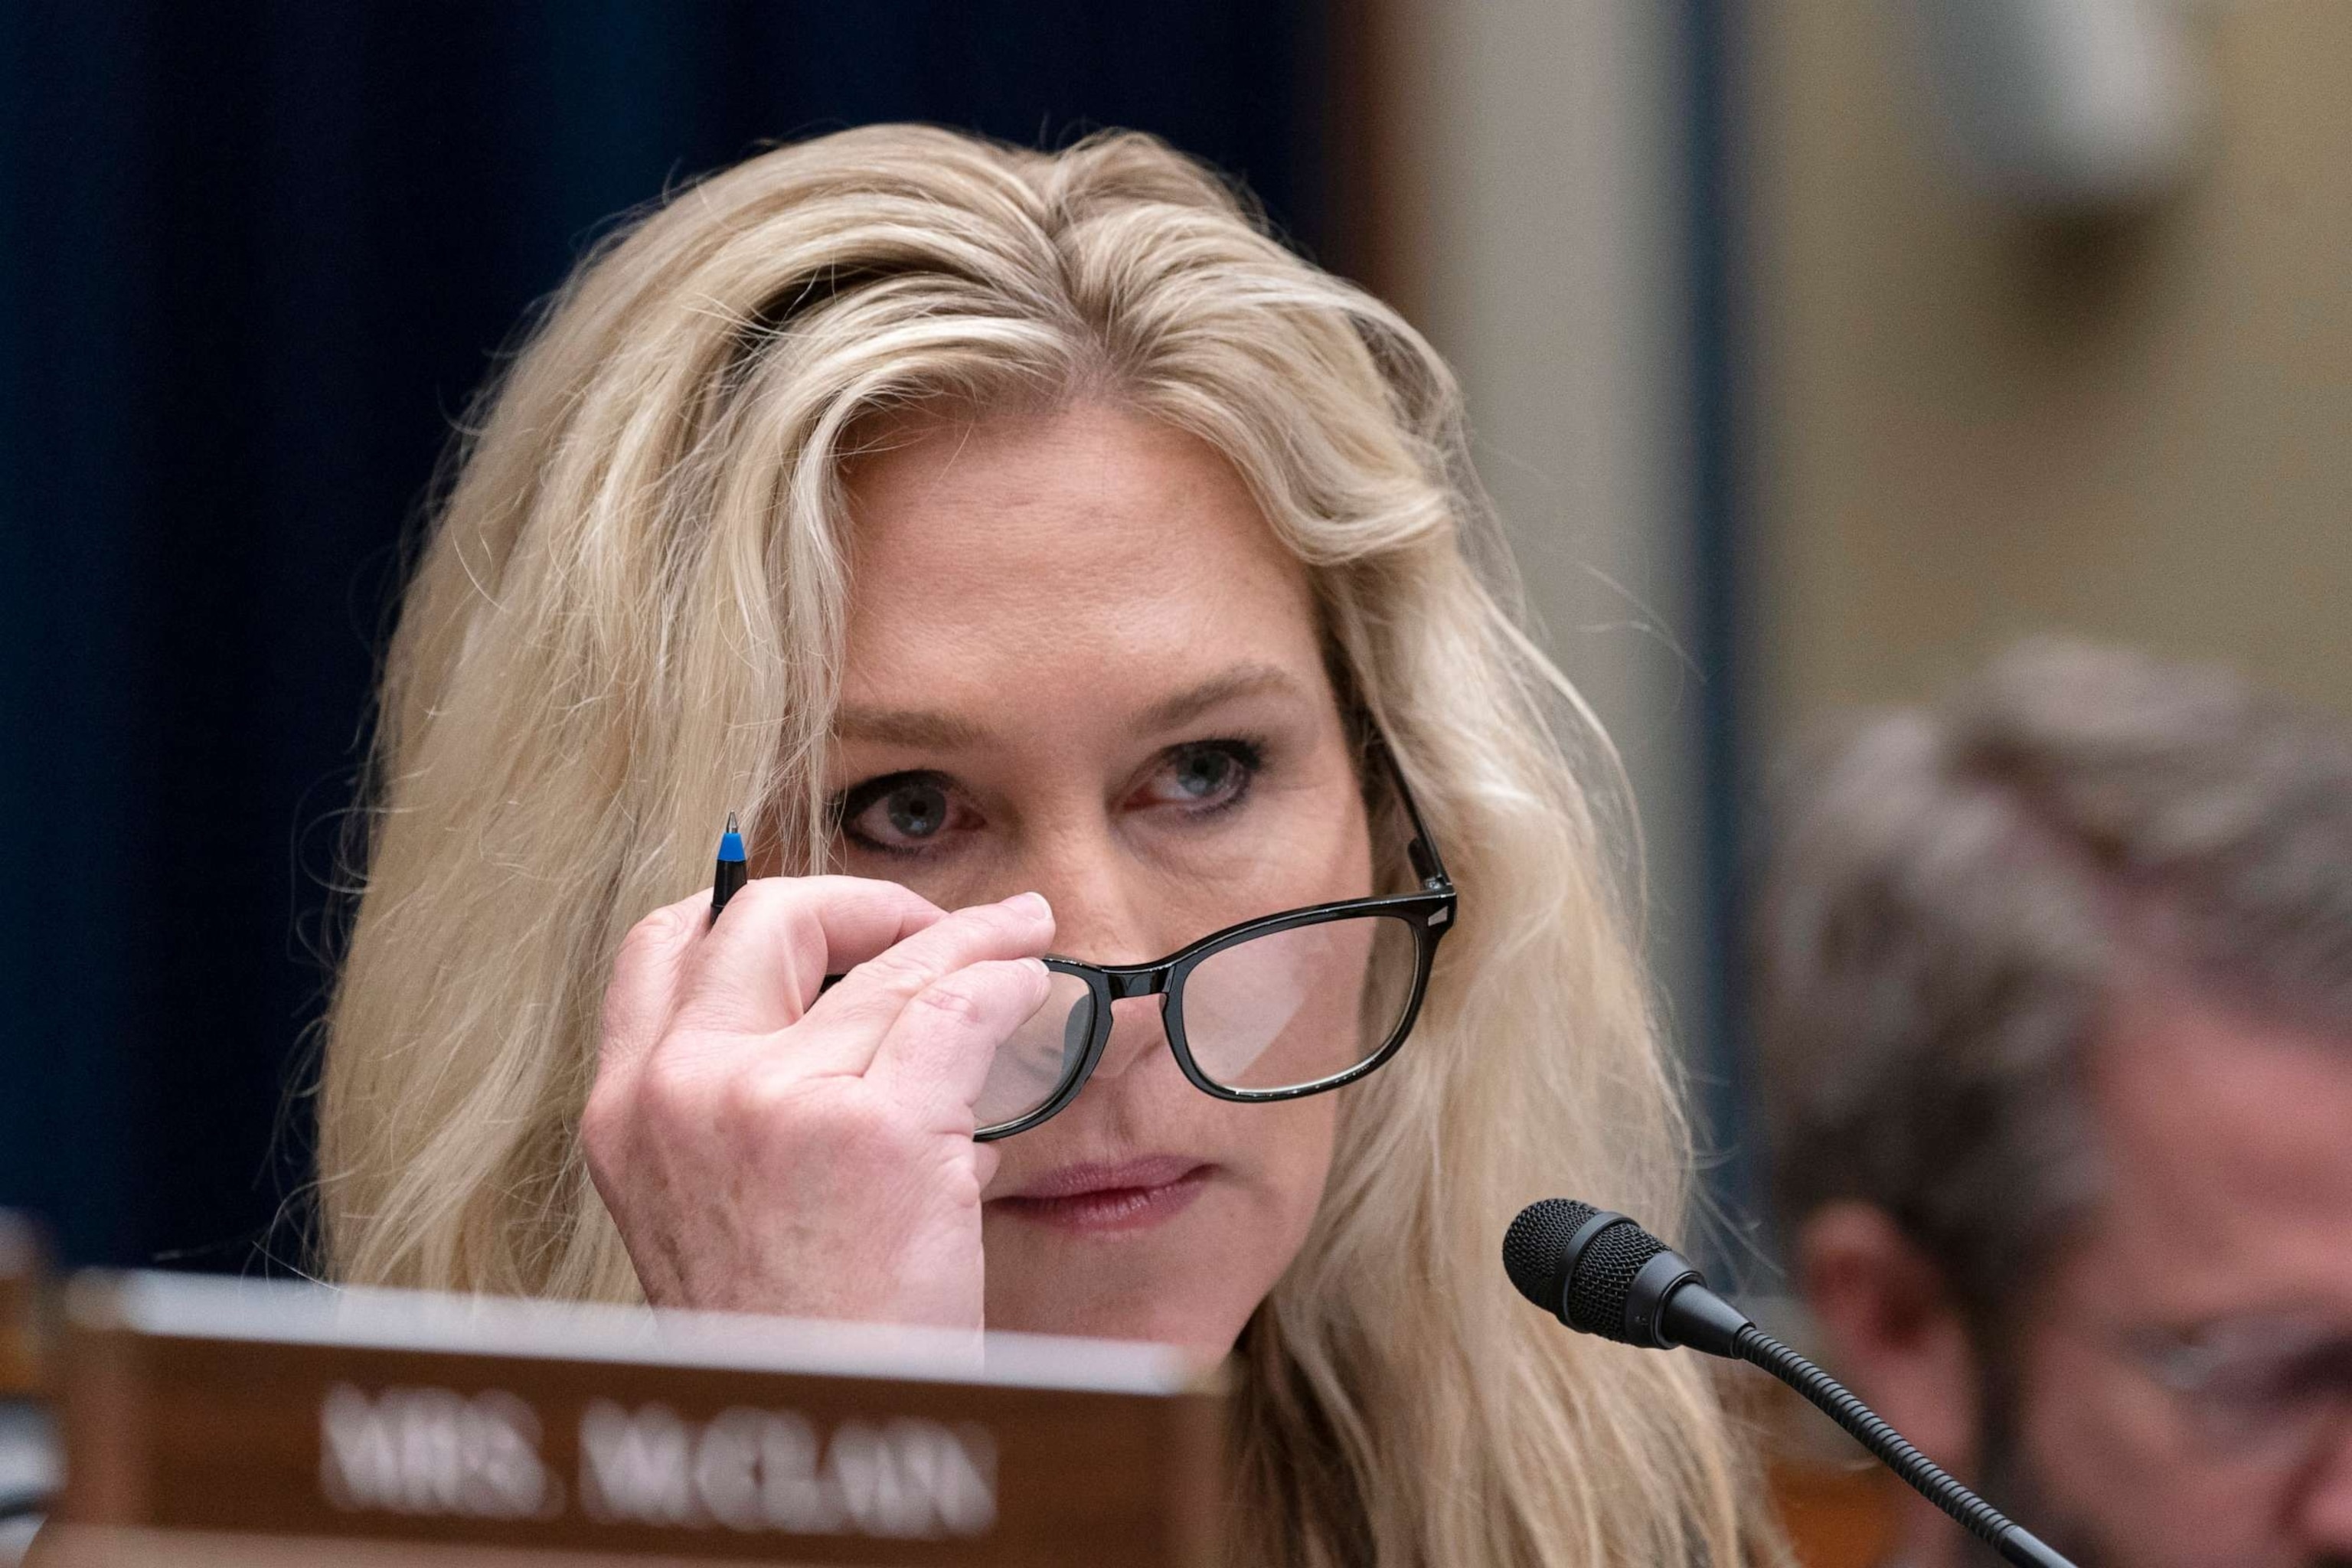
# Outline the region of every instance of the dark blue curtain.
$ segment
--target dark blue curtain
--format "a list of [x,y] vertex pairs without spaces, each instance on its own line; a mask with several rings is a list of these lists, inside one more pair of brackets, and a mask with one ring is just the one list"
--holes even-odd
[[1150,129],[1244,175],[1309,249],[1333,225],[1324,202],[1325,26],[1318,0],[863,0],[859,5],[624,0],[437,5],[395,0],[223,6],[0,0],[0,1202],[43,1216],[67,1260],[250,1269],[305,1159],[301,1108],[286,1104],[326,977],[319,954],[340,811],[348,804],[374,656],[397,584],[397,552],[457,415],[518,322],[610,216],[770,141],[875,120],[925,119],[1036,143],[1109,123]]

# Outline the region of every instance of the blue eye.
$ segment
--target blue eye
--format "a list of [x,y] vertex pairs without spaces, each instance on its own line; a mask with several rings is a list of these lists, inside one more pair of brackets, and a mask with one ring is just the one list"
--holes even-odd
[[945,793],[932,784],[910,784],[891,791],[880,803],[893,829],[910,838],[926,838],[936,833],[945,823],[948,807]]
[[1240,770],[1237,762],[1229,752],[1202,750],[1189,753],[1177,763],[1174,783],[1180,791],[1197,799],[1214,795],[1224,790]]
[[1235,740],[1190,744],[1171,749],[1141,788],[1137,805],[1176,805],[1192,812],[1214,812],[1236,804],[1246,795],[1253,781],[1263,766],[1259,748],[1249,742]]
[[872,780],[840,795],[835,811],[841,831],[847,837],[866,847],[890,852],[920,852],[952,826],[957,806],[944,781],[929,774],[898,774]]

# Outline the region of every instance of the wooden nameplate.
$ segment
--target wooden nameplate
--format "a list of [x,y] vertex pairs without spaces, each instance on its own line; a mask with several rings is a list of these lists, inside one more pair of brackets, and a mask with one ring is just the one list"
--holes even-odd
[[854,1564],[1208,1564],[1216,1555],[1223,1474],[1223,1394],[1167,1348],[1014,1335],[971,1338],[879,1327],[135,1274],[83,1277],[68,1291],[60,1363],[68,1489],[35,1561],[43,1563],[504,1563],[703,1561]]

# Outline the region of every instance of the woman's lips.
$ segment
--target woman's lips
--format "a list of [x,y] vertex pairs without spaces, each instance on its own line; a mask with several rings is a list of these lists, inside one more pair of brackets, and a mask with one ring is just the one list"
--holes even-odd
[[1030,1181],[1015,1193],[987,1201],[987,1209],[1013,1218],[1070,1231],[1104,1233],[1148,1228],[1176,1215],[1197,1197],[1213,1169],[1204,1163],[1179,1156],[1159,1156],[1113,1163],[1082,1163],[1061,1167]]

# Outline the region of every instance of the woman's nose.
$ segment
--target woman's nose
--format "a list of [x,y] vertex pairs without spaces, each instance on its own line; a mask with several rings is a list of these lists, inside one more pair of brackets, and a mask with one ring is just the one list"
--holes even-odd
[[1110,964],[1148,962],[1161,955],[1147,912],[1153,902],[1105,831],[1085,835],[1082,841],[1063,843],[1027,864],[1025,885],[1046,897],[1055,920],[1053,952],[1084,962]]
[[1162,1007],[1162,996],[1127,997],[1112,1002],[1112,1030],[1094,1076],[1098,1079],[1117,1079],[1137,1063],[1152,1061],[1158,1055],[1169,1052]]

